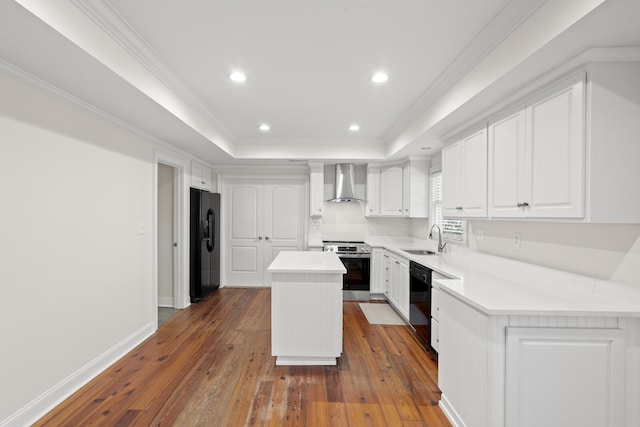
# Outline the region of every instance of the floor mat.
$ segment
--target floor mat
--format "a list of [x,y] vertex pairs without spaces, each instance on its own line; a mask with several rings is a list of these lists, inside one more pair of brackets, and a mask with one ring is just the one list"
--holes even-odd
[[394,310],[389,304],[379,303],[360,303],[359,305],[370,324],[399,325],[405,325],[406,323]]

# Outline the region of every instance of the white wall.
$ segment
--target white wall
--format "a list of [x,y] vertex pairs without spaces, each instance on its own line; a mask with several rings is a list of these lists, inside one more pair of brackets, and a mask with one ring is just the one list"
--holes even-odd
[[408,226],[410,222],[408,219],[394,218],[366,218],[364,215],[364,205],[360,203],[325,203],[323,216],[318,224],[311,223],[309,227],[309,237],[319,237],[326,240],[361,241],[367,236],[388,235],[397,235],[402,236],[410,234]]
[[136,334],[153,328],[152,274],[153,150],[151,143],[61,99],[0,74],[0,237],[0,276],[2,308],[0,312],[0,336],[3,340],[0,355],[0,423],[58,385],[65,387],[61,382],[77,373],[106,352]]
[[[470,240],[470,247],[478,251],[502,256],[549,267],[602,279],[608,279],[640,286],[640,225],[618,224],[584,224],[549,222],[509,221],[475,221],[469,221],[472,233],[477,234],[477,230],[482,230],[483,238]],[[513,246],[513,233],[520,233],[520,247]]]
[[158,227],[157,239],[158,249],[158,306],[169,307],[174,307],[174,290],[173,248],[174,224],[173,206],[174,194],[174,168],[170,166],[162,164],[158,164],[158,211],[157,215]]

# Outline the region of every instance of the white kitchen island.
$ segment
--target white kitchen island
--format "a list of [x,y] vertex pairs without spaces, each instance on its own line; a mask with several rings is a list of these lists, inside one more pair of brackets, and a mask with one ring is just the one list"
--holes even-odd
[[284,251],[279,253],[267,269],[272,275],[271,313],[272,321],[272,355],[276,356],[276,365],[335,365],[342,352],[342,282],[346,269],[336,254],[331,252],[293,251]]

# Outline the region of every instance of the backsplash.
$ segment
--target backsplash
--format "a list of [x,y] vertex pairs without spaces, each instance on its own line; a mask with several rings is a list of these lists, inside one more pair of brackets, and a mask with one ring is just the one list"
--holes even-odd
[[315,224],[311,219],[309,229],[309,238],[321,238],[325,240],[335,240],[358,241],[362,240],[368,236],[406,236],[410,235],[410,226],[411,220],[400,218],[366,218],[364,215],[364,205],[357,203],[325,203],[324,210],[324,216]]

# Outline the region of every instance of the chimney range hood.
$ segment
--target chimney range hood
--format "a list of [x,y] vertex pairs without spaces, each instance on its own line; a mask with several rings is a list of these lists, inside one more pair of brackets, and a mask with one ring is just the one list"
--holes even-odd
[[342,164],[336,164],[336,175],[335,198],[326,201],[329,202],[366,202],[366,200],[360,199],[355,196],[355,191],[354,172],[355,168],[353,164],[348,164],[344,163]]

